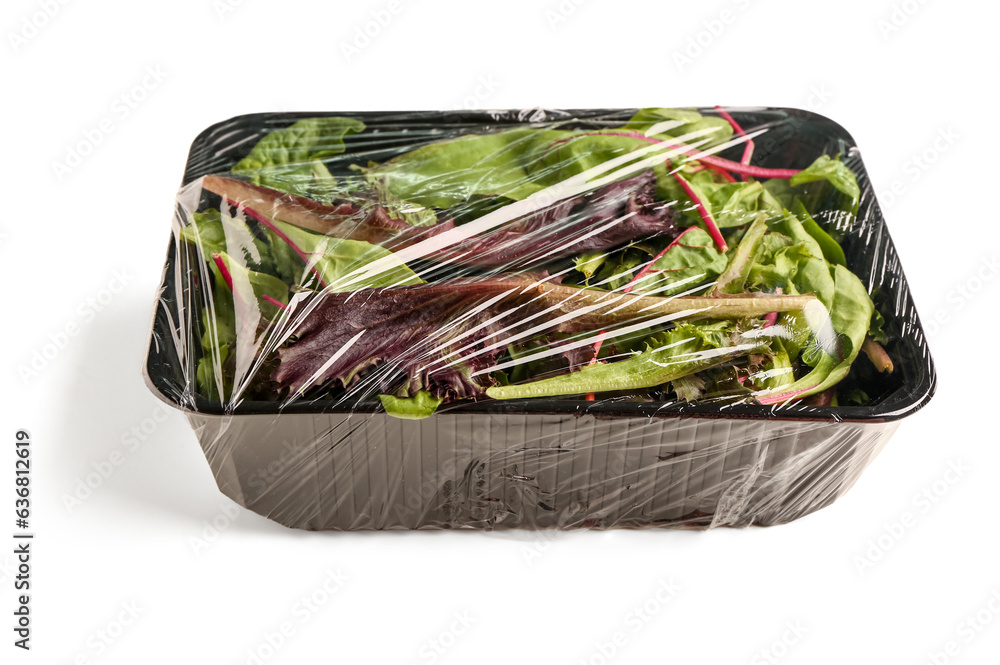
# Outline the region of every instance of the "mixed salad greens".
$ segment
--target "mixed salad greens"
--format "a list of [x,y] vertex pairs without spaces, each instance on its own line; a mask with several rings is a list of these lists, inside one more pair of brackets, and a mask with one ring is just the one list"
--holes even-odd
[[[782,403],[798,400],[827,405],[868,400],[857,388],[838,395],[838,387],[861,353],[880,372],[892,372],[881,320],[863,283],[849,270],[835,228],[848,228],[861,198],[854,174],[837,156],[821,155],[803,171],[752,166],[755,138],[727,113],[651,108],[641,110],[622,125],[592,129],[555,121],[439,138],[425,135],[378,161],[367,161],[365,123],[345,117],[310,118],[266,134],[229,173],[205,176],[200,184],[219,204],[188,215],[178,235],[194,255],[201,306],[197,385],[199,394],[232,406],[244,399],[330,399],[353,403],[378,396],[386,411],[401,418],[426,417],[447,401],[575,396],[583,400],[608,399]],[[743,152],[739,161],[719,156]]]

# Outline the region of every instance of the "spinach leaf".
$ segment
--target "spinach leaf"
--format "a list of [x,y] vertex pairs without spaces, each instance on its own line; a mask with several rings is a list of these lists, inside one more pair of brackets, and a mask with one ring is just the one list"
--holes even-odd
[[796,198],[791,209],[802,224],[804,229],[816,242],[820,248],[825,259],[832,264],[846,266],[846,257],[841,245],[816,223],[800,199]]
[[[845,267],[838,265],[833,267],[833,276],[835,287],[832,305],[823,312],[817,312],[815,304],[807,307],[804,313],[809,318],[811,309],[815,320],[827,316],[836,336],[832,344],[820,340],[820,345],[823,349],[810,372],[805,376],[777,391],[757,396],[760,402],[766,404],[778,403],[800,398],[820,392],[836,384],[847,375],[864,342],[874,310],[872,302],[864,286],[859,279]],[[821,327],[814,323],[813,329]]]
[[531,177],[522,162],[522,155],[539,140],[539,129],[515,129],[492,134],[472,135],[432,143],[407,152],[369,170],[371,174],[384,182],[387,189],[399,199],[430,208],[446,209],[467,201],[476,196],[502,196],[512,200],[521,200],[544,187]]
[[670,128],[658,131],[651,135],[659,139],[674,138],[702,130],[711,130],[705,135],[710,139],[702,148],[710,147],[727,141],[733,136],[733,128],[725,119],[715,116],[705,116],[692,109],[645,108],[640,110],[624,125],[623,129],[632,129],[646,134],[658,126]]
[[258,142],[247,156],[233,167],[233,173],[245,176],[255,184],[325,202],[329,201],[336,182],[321,160],[345,151],[344,136],[364,131],[365,125],[360,121],[344,117],[327,117],[300,120],[289,127],[272,131]]
[[848,210],[856,214],[860,197],[860,190],[853,172],[839,159],[834,159],[827,155],[823,155],[818,158],[808,167],[790,179],[789,184],[793,187],[806,183],[822,180],[829,182],[834,188],[849,198]]

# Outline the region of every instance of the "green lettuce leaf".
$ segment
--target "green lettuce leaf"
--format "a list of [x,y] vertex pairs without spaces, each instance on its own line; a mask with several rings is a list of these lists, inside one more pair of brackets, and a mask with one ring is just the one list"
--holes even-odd
[[719,294],[727,293],[732,294],[744,292],[747,279],[755,264],[754,259],[761,241],[767,231],[767,214],[758,212],[756,219],[745,233],[736,249],[732,251],[728,265],[717,281],[715,292]]
[[669,331],[650,337],[645,350],[621,361],[589,365],[575,372],[528,383],[487,388],[487,395],[496,399],[514,399],[653,388],[685,377],[705,369],[719,365],[763,347],[766,342],[741,339],[732,321],[719,321],[708,324],[680,324]]

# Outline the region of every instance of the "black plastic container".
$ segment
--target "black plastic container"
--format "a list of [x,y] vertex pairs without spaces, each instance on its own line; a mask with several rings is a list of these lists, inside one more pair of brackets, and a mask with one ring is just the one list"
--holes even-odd
[[[902,269],[853,139],[836,122],[793,108],[731,112],[744,127],[769,128],[757,141],[756,166],[804,169],[819,155],[840,153],[857,176],[862,193],[859,211],[842,240],[850,269],[862,280],[886,320],[887,350],[896,363],[893,375],[866,388],[873,398],[869,406],[836,406],[675,403],[560,398],[458,403],[423,421],[398,420],[382,413],[377,401],[351,404],[317,400],[291,402],[246,401],[225,405],[199,397],[191,387],[198,333],[186,319],[197,307],[188,285],[192,258],[171,238],[144,374],[156,395],[185,412],[200,441],[222,491],[242,505],[285,525],[307,529],[560,527],[733,526],[783,523],[825,506],[849,488],[895,430],[898,420],[922,407],[934,392],[935,372]],[[263,134],[305,118],[339,114],[363,120],[369,130],[347,140],[347,158],[353,150],[382,150],[387,157],[419,143],[521,123],[568,119],[574,126],[599,127],[620,123],[635,110],[525,111],[471,113],[289,113],[244,115],[212,126],[194,140],[184,179],[188,207],[207,204],[212,196],[191,187],[203,175],[227,172]]]

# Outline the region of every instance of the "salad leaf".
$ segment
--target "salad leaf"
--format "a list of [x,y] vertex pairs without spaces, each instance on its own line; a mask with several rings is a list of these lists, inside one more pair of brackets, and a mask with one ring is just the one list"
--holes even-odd
[[449,246],[432,254],[427,258],[483,267],[502,267],[509,270],[591,251],[601,251],[636,240],[662,235],[673,236],[675,232],[672,209],[654,199],[655,177],[651,169],[629,178],[613,182],[576,197],[564,200],[513,221],[486,235],[477,236]]
[[837,190],[845,195],[850,201],[849,209],[852,213],[856,213],[860,199],[860,189],[853,173],[840,159],[834,159],[827,155],[821,155],[808,167],[790,179],[789,184],[793,187],[806,183],[821,180],[827,181]]
[[339,238],[357,240],[394,247],[403,246],[449,230],[454,225],[449,222],[427,227],[415,227],[403,220],[393,218],[383,207],[376,205],[359,207],[349,202],[339,202],[335,204],[324,204],[307,198],[265,187],[261,187],[230,178],[211,175],[203,177],[202,188],[218,195],[225,201],[241,206],[252,216],[280,220],[308,230]]
[[717,281],[715,294],[744,292],[747,277],[753,266],[752,258],[757,251],[760,242],[767,230],[766,222],[768,217],[764,214],[758,214],[757,218],[743,236],[739,244],[733,253],[726,268]]
[[705,393],[707,389],[705,380],[698,376],[698,374],[690,374],[690,375],[679,377],[670,382],[670,387],[680,401],[695,401],[701,398]]
[[689,227],[671,243],[663,254],[652,265],[649,273],[650,277],[637,281],[632,290],[635,293],[667,296],[686,291],[690,291],[701,285],[712,281],[725,270],[728,262],[726,255],[716,249],[711,236],[700,227]]
[[[276,270],[288,283],[311,287],[321,287],[335,292],[387,286],[422,284],[422,280],[407,266],[396,258],[392,252],[382,247],[362,241],[338,238],[315,234],[278,220],[272,220],[274,230],[267,229]],[[364,267],[378,259],[392,263],[390,267],[357,281],[353,279]],[[317,278],[322,284],[316,284]]]
[[361,171],[368,186],[376,195],[378,202],[390,218],[402,220],[411,226],[419,227],[434,226],[437,222],[437,216],[434,210],[402,200],[392,192],[386,184],[385,177],[379,175],[371,169],[364,169],[356,166],[356,170]]
[[379,398],[385,411],[392,416],[403,419],[423,419],[433,415],[443,400],[435,397],[428,391],[420,390],[412,397],[403,398],[382,394]]
[[837,336],[834,348],[824,349],[821,357],[810,372],[790,385],[786,385],[776,392],[766,393],[757,398],[766,405],[800,398],[818,393],[836,384],[846,376],[865,341],[874,306],[864,286],[859,279],[845,267],[837,265],[833,269],[835,288],[832,307],[826,308],[833,329]]
[[[710,130],[706,135],[710,140],[702,148],[710,147],[727,141],[733,136],[733,128],[725,119],[715,116],[706,116],[689,109],[645,108],[640,110],[624,125],[624,129],[632,129],[662,139],[673,138],[704,130]],[[652,130],[657,129],[658,125],[661,129],[653,134],[648,134]]]
[[796,198],[792,206],[792,211],[798,218],[802,224],[803,228],[816,242],[820,248],[824,258],[831,264],[846,266],[846,256],[840,245],[821,227],[817,224],[800,199]]
[[606,261],[608,257],[607,253],[597,250],[592,250],[573,258],[575,269],[579,272],[583,274],[585,279],[589,280]]
[[502,196],[512,200],[520,200],[544,187],[531,178],[522,161],[522,156],[538,138],[538,130],[516,129],[491,134],[463,136],[459,138],[435,142],[405,153],[367,171],[384,182],[387,190],[400,199],[431,208],[449,208],[466,201],[477,195]]
[[[363,369],[377,367],[364,381],[379,393],[408,396],[425,389],[437,397],[459,398],[480,395],[492,382],[488,375],[497,357],[512,343],[531,334],[566,334],[605,330],[617,324],[672,320],[688,316],[719,319],[760,316],[767,312],[798,310],[816,300],[810,296],[732,296],[724,298],[660,298],[590,290],[531,280],[519,275],[485,279],[445,280],[433,284],[307,295],[296,302],[310,313],[296,328],[297,342],[278,351],[280,362],[272,377],[279,387],[297,392],[332,381],[349,387]],[[586,340],[577,345],[593,344]]]
[[681,324],[669,331],[653,337],[645,350],[624,361],[591,365],[572,373],[523,384],[490,387],[485,391],[488,396],[497,399],[517,399],[651,388],[681,379],[702,370],[722,364],[742,355],[746,355],[766,344],[758,340],[742,340],[731,322],[724,321],[703,325]]
[[880,344],[886,344],[888,341],[888,335],[884,330],[885,320],[881,313],[876,310],[873,313],[869,328],[869,336],[876,342]]
[[345,151],[344,136],[364,131],[365,125],[360,121],[344,117],[327,117],[301,120],[286,128],[272,131],[258,142],[247,156],[233,167],[233,173],[247,177],[254,184],[326,202],[337,184],[322,160]]

